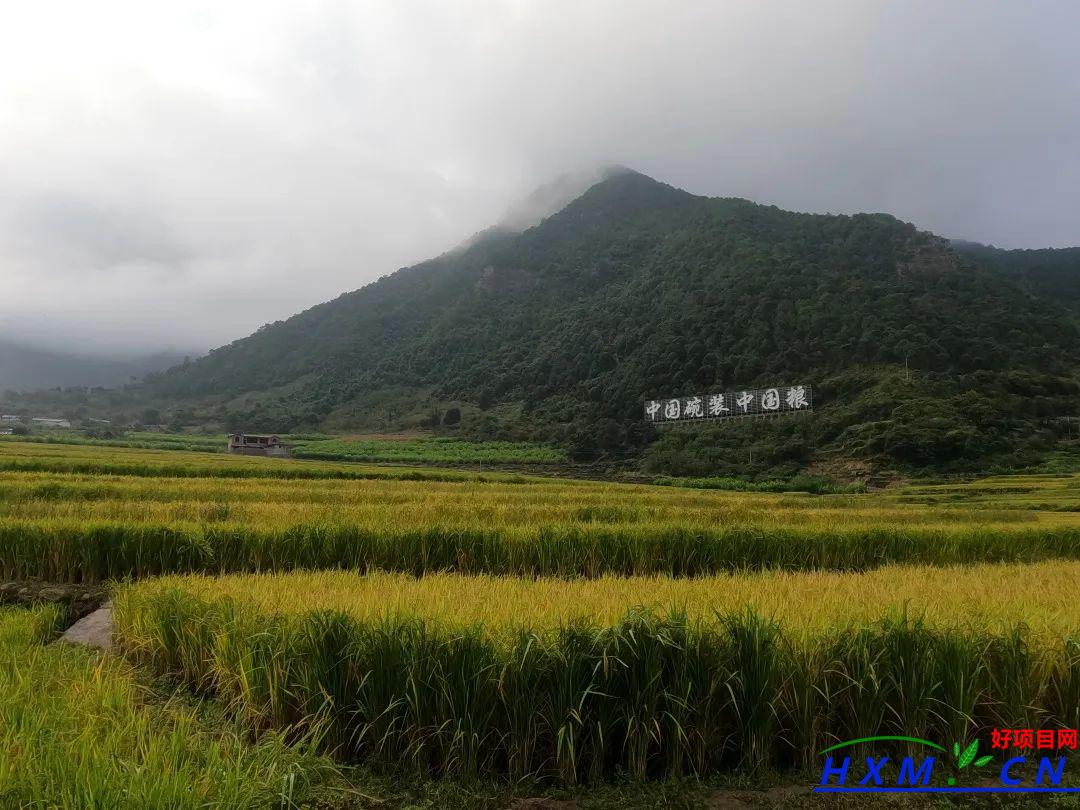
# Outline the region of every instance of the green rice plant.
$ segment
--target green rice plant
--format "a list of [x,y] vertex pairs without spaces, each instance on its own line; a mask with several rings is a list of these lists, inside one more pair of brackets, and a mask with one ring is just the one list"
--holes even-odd
[[732,676],[729,683],[737,729],[737,746],[743,763],[751,769],[766,767],[775,760],[775,747],[777,740],[778,701],[781,694],[781,687],[791,663],[782,661],[782,648],[779,644],[780,632],[778,625],[762,618],[749,609],[745,614],[723,616],[723,625],[729,637],[729,645],[732,655]]
[[591,525],[521,526],[427,526],[408,523],[295,525],[282,528],[217,521],[160,523],[11,518],[0,521],[0,575],[12,578],[38,577],[61,581],[88,582],[186,572],[284,571],[304,568],[401,571],[419,575],[440,570],[518,576],[577,577],[664,575],[674,577],[697,577],[742,570],[867,570],[890,564],[944,564],[1080,559],[1080,529],[966,529],[947,533],[917,528],[884,529],[719,527],[709,531],[678,526],[616,527]]
[[54,607],[0,610],[0,805],[8,807],[105,808],[204,808],[210,806],[245,808],[290,808],[316,802],[344,785],[336,766],[307,747],[289,747],[279,732],[264,733],[252,743],[247,729],[230,721],[210,707],[198,710],[179,695],[167,699],[151,689],[123,659],[63,643],[42,644],[54,635],[60,615]]

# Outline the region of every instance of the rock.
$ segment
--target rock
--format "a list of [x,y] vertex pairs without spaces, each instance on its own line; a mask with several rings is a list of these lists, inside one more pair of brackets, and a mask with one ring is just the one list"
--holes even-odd
[[102,607],[76,622],[61,636],[59,640],[107,650],[113,649],[112,637],[113,625],[110,603]]

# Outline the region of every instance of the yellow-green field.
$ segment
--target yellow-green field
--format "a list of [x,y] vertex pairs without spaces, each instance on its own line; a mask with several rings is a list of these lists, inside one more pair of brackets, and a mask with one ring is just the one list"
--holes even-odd
[[322,572],[220,577],[170,577],[124,586],[115,599],[120,640],[130,656],[220,695],[254,724],[297,729],[319,724],[331,749],[344,758],[464,777],[491,772],[555,777],[569,783],[615,775],[704,774],[731,767],[785,767],[813,763],[819,750],[842,740],[884,735],[966,741],[994,727],[1076,726],[1080,714],[1080,608],[1073,597],[1080,562],[1047,562],[1042,564],[922,568],[884,567],[866,573],[776,572],[682,580],[661,577],[576,580]]
[[0,442],[0,575],[64,581],[113,581],[117,638],[128,661],[219,699],[246,727],[307,734],[341,760],[457,777],[538,778],[574,783],[618,776],[656,777],[809,766],[831,742],[880,734],[965,742],[992,727],[1080,726],[1080,608],[1072,593],[1080,572],[1080,476],[1024,476],[945,484],[918,484],[865,494],[751,493],[429,469],[232,457],[216,454]]
[[867,569],[892,562],[937,564],[1080,559],[1080,510],[1080,477],[1034,477],[1021,482],[914,488],[862,495],[760,494],[428,470],[242,458],[209,454],[3,443],[0,447],[0,574],[90,581],[192,571],[223,572],[301,568],[381,569],[419,573],[442,570],[513,575],[588,576],[650,574],[697,576],[750,568]]
[[683,579],[664,577],[605,577],[589,580],[538,579],[434,573],[420,578],[405,574],[332,571],[250,575],[161,577],[136,588],[141,597],[176,588],[203,600],[231,599],[269,614],[294,615],[320,611],[339,611],[364,622],[409,617],[451,630],[478,627],[491,635],[516,635],[519,630],[541,631],[582,622],[601,626],[614,625],[633,610],[645,609],[659,615],[683,613],[692,621],[716,622],[718,617],[748,609],[801,634],[862,626],[889,616],[908,616],[931,628],[978,627],[997,630],[1015,625],[1020,618],[1035,638],[1060,639],[1080,632],[1080,599],[1075,598],[1080,576],[1080,561],[1055,561],[1030,564],[985,564],[943,567],[887,566],[867,572],[764,572]]

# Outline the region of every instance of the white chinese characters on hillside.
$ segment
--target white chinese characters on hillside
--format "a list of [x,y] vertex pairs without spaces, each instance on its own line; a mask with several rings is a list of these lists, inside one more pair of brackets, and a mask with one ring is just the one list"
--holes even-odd
[[730,418],[744,416],[759,416],[812,410],[812,388],[809,384],[795,386],[745,390],[735,392],[698,394],[684,397],[647,400],[644,406],[645,420],[658,423]]

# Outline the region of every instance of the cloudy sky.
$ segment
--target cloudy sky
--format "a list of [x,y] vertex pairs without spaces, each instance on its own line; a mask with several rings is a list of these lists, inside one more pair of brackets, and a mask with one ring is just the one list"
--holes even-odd
[[558,0],[327,2],[51,2],[6,3],[0,13],[0,334],[31,343],[89,351],[207,349],[450,247],[496,220],[517,197],[560,174],[618,162],[699,194],[746,197],[792,209],[825,212],[886,211],[938,233],[1012,247],[1080,245],[1080,5],[1073,2],[873,2]]

